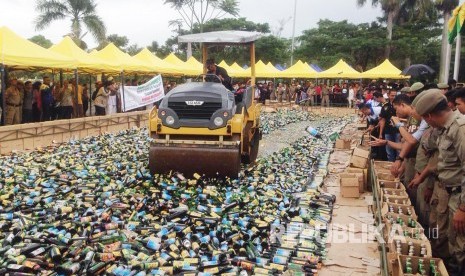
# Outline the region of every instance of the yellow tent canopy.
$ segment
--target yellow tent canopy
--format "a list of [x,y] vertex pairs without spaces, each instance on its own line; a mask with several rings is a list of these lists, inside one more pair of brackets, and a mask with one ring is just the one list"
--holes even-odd
[[19,69],[47,68],[66,69],[75,69],[76,65],[73,59],[70,58],[41,47],[28,40],[21,37],[6,27],[0,27],[0,63],[6,66]]
[[357,71],[351,67],[344,61],[340,59],[337,64],[330,68],[322,72],[318,73],[317,77],[320,78],[327,78],[348,79],[356,79],[361,78],[361,74]]
[[140,52],[133,56],[134,58],[139,60],[145,63],[150,66],[156,71],[162,74],[181,75],[183,75],[181,71],[175,69],[175,66],[162,60],[149,51],[146,47],[140,51]]
[[86,52],[77,46],[74,42],[70,37],[66,36],[61,42],[50,47],[49,50],[62,55],[73,59],[76,63],[78,69],[87,72],[93,72],[91,73],[100,72],[107,72],[118,71],[118,68],[114,67],[107,63],[103,60],[95,56],[91,56]]
[[307,65],[300,60],[298,60],[295,64],[284,71],[282,72],[283,76],[283,77],[290,78],[316,78],[317,76],[317,72]]
[[222,67],[228,71],[228,74],[231,70],[231,69],[229,65],[223,60],[217,65],[221,67]]
[[196,60],[195,57],[191,56],[185,63],[185,65],[192,69],[197,71],[198,72],[197,75],[203,74],[203,64]]
[[149,66],[139,60],[134,58],[123,52],[119,49],[112,43],[111,43],[101,50],[90,54],[100,58],[106,62],[117,68],[122,71],[133,73],[141,72],[146,73],[151,72],[155,72],[155,70]]
[[[275,68],[274,69],[274,70],[268,66],[260,60],[256,63],[255,69],[256,71],[256,77],[265,78],[272,78],[281,77],[282,73],[282,72]],[[249,68],[245,70],[249,76],[251,73],[251,69]]]
[[401,70],[396,67],[387,59],[385,61],[376,67],[364,72],[361,74],[363,78],[377,78],[398,79],[406,79],[410,77],[401,75]]
[[[270,66],[268,66],[260,60],[256,63],[255,68],[255,76],[259,78],[273,78],[282,77],[282,72],[275,68],[274,67],[274,71]],[[250,77],[251,75],[251,69],[250,67],[246,69],[243,69],[243,73],[238,77]]]
[[199,74],[198,70],[193,69],[186,65],[187,64],[180,59],[173,53],[170,53],[164,60],[163,58],[164,61],[169,63],[175,66],[176,69],[180,71],[185,75],[192,76],[198,76]]
[[235,62],[230,66],[230,68],[232,72],[234,77],[243,78],[251,77],[250,68],[248,71],[243,68]]
[[235,63],[230,66],[223,60],[218,65],[226,69],[228,73],[231,77],[242,78],[246,77],[250,77],[250,73],[248,76],[247,73],[247,72],[235,62]]

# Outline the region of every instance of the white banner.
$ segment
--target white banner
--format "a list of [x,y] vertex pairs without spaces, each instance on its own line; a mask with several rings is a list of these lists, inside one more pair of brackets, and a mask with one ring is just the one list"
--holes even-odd
[[158,75],[153,78],[147,82],[139,86],[124,86],[124,94],[121,87],[119,91],[122,99],[122,106],[123,112],[152,104],[158,101],[163,98],[165,94],[161,75]]

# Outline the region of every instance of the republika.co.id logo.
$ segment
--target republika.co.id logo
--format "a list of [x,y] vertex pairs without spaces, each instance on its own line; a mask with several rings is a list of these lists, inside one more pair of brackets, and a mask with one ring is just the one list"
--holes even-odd
[[199,106],[203,105],[204,101],[201,101],[194,100],[190,101],[185,101],[186,104],[192,106]]

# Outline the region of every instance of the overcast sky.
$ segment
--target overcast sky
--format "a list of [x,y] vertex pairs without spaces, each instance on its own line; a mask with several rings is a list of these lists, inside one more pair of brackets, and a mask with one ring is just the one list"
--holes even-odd
[[[98,13],[106,24],[108,34],[116,33],[128,37],[131,44],[136,43],[140,46],[146,46],[155,40],[162,44],[174,33],[168,26],[168,21],[179,17],[176,11],[163,4],[164,0],[96,0]],[[297,0],[296,36],[300,34],[303,30],[315,27],[317,22],[321,19],[328,19],[337,21],[346,19],[352,23],[371,22],[381,15],[380,7],[373,8],[370,4],[361,8],[356,5],[356,0]],[[35,7],[36,0],[0,0],[0,26],[6,26],[22,36],[28,38],[40,33],[55,43],[59,42],[64,35],[70,32],[70,20],[57,21],[42,31],[35,31],[33,22],[36,16]],[[245,17],[249,20],[262,23],[269,23],[272,29],[277,28],[279,20],[293,18],[294,8],[294,0],[240,0],[240,16]],[[292,19],[285,25],[282,35],[284,37],[292,37]],[[95,47],[96,43],[89,34],[83,39],[88,43],[90,48]]]

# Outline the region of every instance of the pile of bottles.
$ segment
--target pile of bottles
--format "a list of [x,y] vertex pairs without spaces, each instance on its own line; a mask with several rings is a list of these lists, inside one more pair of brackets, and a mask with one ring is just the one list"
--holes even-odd
[[418,259],[418,267],[414,268],[412,264],[412,259],[410,258],[406,258],[406,261],[404,271],[405,275],[427,275],[440,276],[441,274],[437,264],[435,260],[430,260],[429,265],[426,260],[422,259]]
[[[327,170],[332,143],[309,136],[299,140],[291,146],[258,161],[255,165],[244,169],[239,179],[216,178],[210,179],[196,173],[191,179],[175,172],[165,175],[150,175],[148,168],[149,137],[145,130],[129,130],[115,134],[107,134],[40,149],[33,152],[0,157],[0,249],[0,274],[21,275],[223,275],[251,274],[278,275],[290,269],[297,275],[315,275],[326,253],[325,249],[327,225],[331,220],[335,197],[319,190]],[[325,125],[338,125],[341,119],[325,118],[318,130],[326,135]]]
[[402,215],[406,215],[411,216],[413,215],[412,208],[414,207],[409,206],[405,207],[406,211],[406,213],[404,213],[402,206],[400,206],[388,205],[388,209],[390,213],[396,213]]
[[280,129],[287,125],[292,123],[309,121],[314,120],[319,117],[311,113],[299,110],[288,110],[280,109],[273,113],[266,113],[262,112],[260,118],[262,131],[264,134],[268,134],[277,129]]

